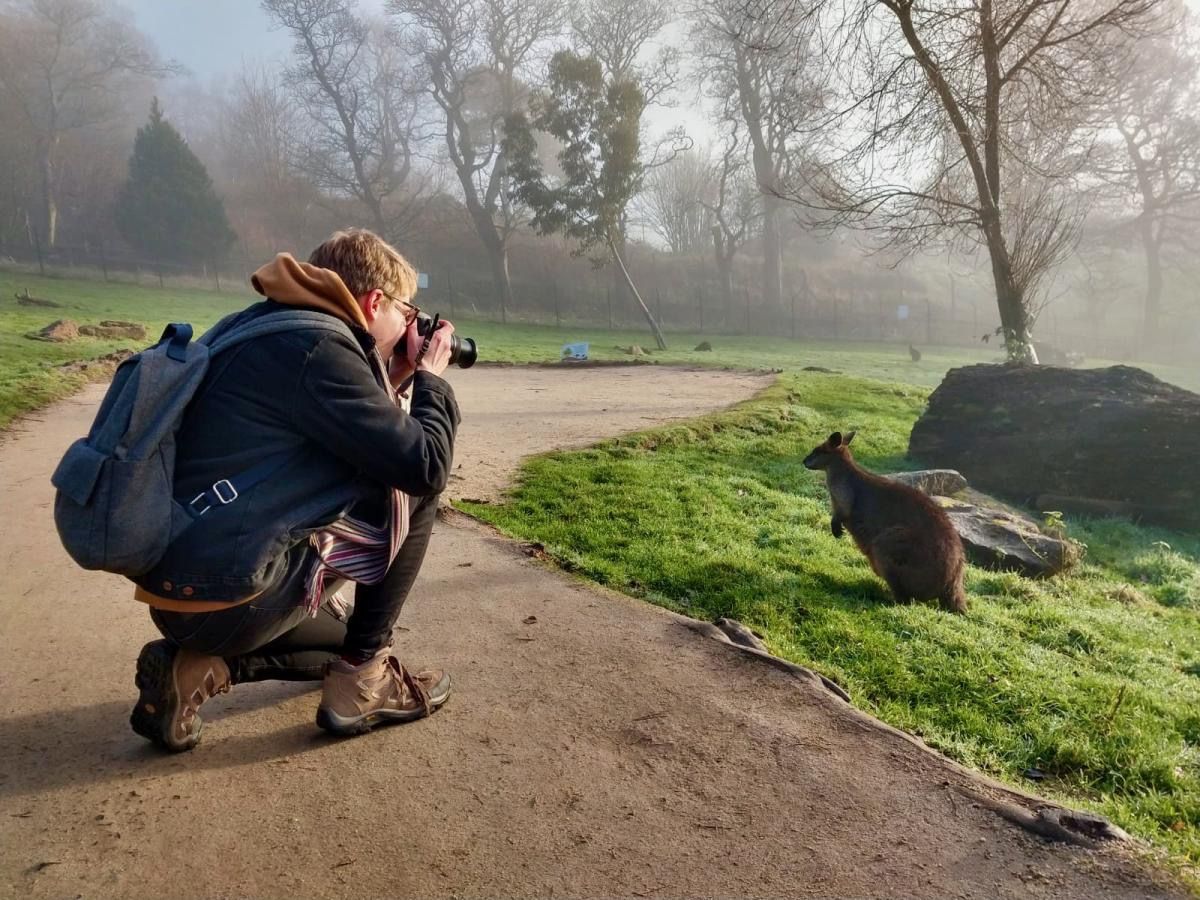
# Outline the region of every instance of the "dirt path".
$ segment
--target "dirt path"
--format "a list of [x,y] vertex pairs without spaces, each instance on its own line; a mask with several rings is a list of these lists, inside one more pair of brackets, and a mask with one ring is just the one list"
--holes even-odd
[[[48,476],[67,442],[85,430],[100,394],[94,388],[28,422],[0,447],[0,552],[6,574],[0,617],[0,896],[24,897],[661,896],[698,895],[1141,898],[1178,895],[1125,855],[1048,845],[964,796],[973,781],[955,767],[873,726],[825,691],[691,632],[671,613],[576,583],[525,558],[514,545],[468,523],[439,524],[429,562],[401,624],[397,647],[407,659],[444,663],[456,678],[456,694],[445,709],[426,721],[344,741],[327,740],[312,724],[318,695],[303,685],[247,685],[205,707],[206,739],[193,754],[161,757],[128,730],[133,660],[142,642],[157,636],[124,582],[71,568],[53,533]],[[522,454],[704,410],[745,397],[765,382],[747,376],[640,369],[625,372],[489,369],[455,376],[468,421],[462,436],[460,497],[494,494]]]

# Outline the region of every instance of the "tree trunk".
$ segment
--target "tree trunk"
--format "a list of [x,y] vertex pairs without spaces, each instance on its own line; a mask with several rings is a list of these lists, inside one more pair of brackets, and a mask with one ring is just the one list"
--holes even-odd
[[631,277],[619,252],[615,241],[611,237],[608,242],[613,259],[617,265],[625,286],[642,310],[656,341],[657,349],[666,351],[667,345],[659,325],[642,299]]
[[730,309],[734,303],[733,284],[733,261],[734,253],[731,249],[732,242],[725,235],[720,225],[714,225],[712,230],[714,257],[716,264],[722,299],[726,310]]
[[1037,364],[1038,360],[1032,344],[1031,325],[1023,294],[1013,277],[1010,256],[1001,230],[998,212],[983,225],[991,262],[1006,353],[1010,361],[1028,364]]
[[56,240],[58,211],[55,199],[54,174],[53,164],[49,149],[43,149],[41,153],[40,166],[42,174],[42,217],[47,249],[55,247]]
[[502,324],[507,322],[507,312],[512,300],[512,291],[508,263],[507,246],[502,241],[490,242],[485,242],[489,259],[494,285],[500,306]]
[[725,310],[731,309],[734,303],[733,272],[733,258],[717,254],[716,261],[719,281]]
[[782,243],[779,223],[780,201],[772,194],[764,193],[762,198],[764,212],[762,237],[763,257],[762,285],[764,306],[769,310],[776,311],[782,307]]
[[1144,310],[1142,343],[1144,352],[1152,352],[1154,343],[1159,336],[1159,318],[1163,281],[1160,247],[1160,241],[1154,230],[1154,219],[1143,213],[1141,231],[1147,266],[1147,284]]

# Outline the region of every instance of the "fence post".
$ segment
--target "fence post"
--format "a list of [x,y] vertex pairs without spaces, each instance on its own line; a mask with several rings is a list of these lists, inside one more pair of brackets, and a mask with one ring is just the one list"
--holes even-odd
[[656,314],[660,330],[663,326],[662,309],[662,303],[661,288],[656,287]]
[[220,293],[222,292],[220,277],[219,266],[214,266],[214,274],[217,292]]

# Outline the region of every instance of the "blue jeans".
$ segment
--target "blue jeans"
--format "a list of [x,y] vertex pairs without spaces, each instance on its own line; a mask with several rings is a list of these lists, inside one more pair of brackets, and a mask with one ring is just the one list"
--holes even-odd
[[[206,613],[183,613],[151,609],[151,619],[165,638],[181,648],[225,658],[235,682],[270,680],[308,681],[322,679],[325,664],[342,654],[371,655],[390,643],[392,631],[425,556],[437,510],[437,496],[412,499],[409,533],[380,584],[355,586],[355,607],[347,623],[339,620],[324,602],[315,617],[310,617],[304,605],[304,585],[316,552],[306,543],[292,549],[286,570],[277,583],[252,601],[229,609]],[[344,582],[330,583],[325,596],[330,597]]]

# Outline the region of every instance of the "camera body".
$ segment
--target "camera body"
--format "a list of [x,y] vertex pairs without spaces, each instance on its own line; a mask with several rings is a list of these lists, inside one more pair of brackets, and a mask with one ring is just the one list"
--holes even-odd
[[[450,364],[466,369],[474,365],[477,360],[477,351],[476,342],[470,338],[461,338],[457,335],[451,335]],[[442,324],[439,313],[431,316],[423,312],[418,312],[415,318],[417,326],[417,333],[427,340]],[[396,355],[407,356],[406,341],[407,335],[402,335],[394,351]]]

